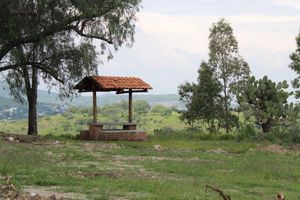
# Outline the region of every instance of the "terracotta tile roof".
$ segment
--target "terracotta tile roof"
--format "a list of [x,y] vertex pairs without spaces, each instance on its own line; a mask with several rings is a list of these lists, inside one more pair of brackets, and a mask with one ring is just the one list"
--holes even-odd
[[152,87],[139,78],[137,77],[126,77],[106,76],[88,76],[90,77],[86,77],[75,86],[74,89],[78,89],[81,92],[93,91],[93,84],[95,84],[96,90],[99,91],[119,91],[127,89],[138,90],[145,90],[145,93],[148,89],[152,89]]

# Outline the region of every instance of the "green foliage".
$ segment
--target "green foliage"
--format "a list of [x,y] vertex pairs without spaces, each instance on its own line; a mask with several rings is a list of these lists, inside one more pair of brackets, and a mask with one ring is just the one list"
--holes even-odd
[[[89,127],[87,126],[92,120],[92,107],[71,107],[66,113],[40,118],[38,119],[39,127],[39,134],[42,135],[52,134],[53,135],[78,135],[80,130],[85,130]],[[175,130],[184,130],[184,123],[179,120],[179,114],[174,111],[168,111],[167,116],[164,111],[163,114],[149,112],[145,114],[140,114],[133,112],[133,117],[138,126],[138,129],[142,130],[146,130],[148,134],[153,134],[154,130],[164,129],[164,127],[171,127]],[[128,109],[123,107],[127,107],[128,103],[127,101],[114,104],[108,104],[104,106],[99,108],[98,115],[98,121],[105,123],[122,123],[127,122],[128,118]],[[0,121],[0,129],[7,132],[12,133],[26,133],[27,125],[26,120],[20,120],[16,121]],[[172,110],[175,108],[167,108]]]
[[219,81],[215,77],[213,69],[206,62],[202,62],[198,71],[198,83],[187,83],[179,86],[179,91],[180,99],[185,102],[185,105],[187,109],[186,111],[182,111],[182,116],[183,120],[186,120],[189,125],[193,127],[199,121],[204,120],[208,124],[208,128],[210,132],[216,132],[217,128],[216,123],[220,118],[222,114],[221,97],[220,93],[221,91],[221,85]]
[[297,124],[292,124],[292,125],[284,127],[277,126],[272,129],[271,130],[268,134],[261,134],[257,135],[256,141],[263,141],[263,140],[271,142],[276,144],[285,145],[290,145],[299,144],[300,142],[300,126]]
[[139,101],[135,101],[133,104],[134,109],[135,113],[136,113],[140,115],[148,113],[150,109],[150,106],[147,101],[143,100],[137,100]]
[[122,122],[126,121],[127,114],[126,110],[119,107],[121,105],[119,104],[113,104],[109,105],[105,105],[101,110],[100,108],[100,114],[111,120],[111,122],[117,123],[118,122]]
[[253,123],[245,122],[247,123],[243,123],[240,128],[236,136],[236,140],[238,141],[257,140],[258,134],[259,134],[259,130],[257,129]]
[[[116,50],[125,43],[130,46],[133,42],[135,16],[139,9],[140,0],[114,1],[99,1],[94,0],[86,2],[81,0],[77,1],[52,1],[48,0],[44,1],[28,1],[22,0],[14,3],[5,0],[0,4],[4,6],[0,8],[1,13],[0,18],[4,28],[0,30],[0,61],[5,60],[5,62],[0,62],[0,72],[7,71],[5,78],[9,86],[12,95],[21,102],[24,102],[24,95],[27,95],[27,99],[29,107],[29,118],[28,134],[37,134],[36,115],[36,105],[38,81],[42,80],[48,87],[50,92],[52,87],[58,88],[60,93],[60,98],[72,96],[74,92],[73,88],[75,84],[85,76],[97,73],[97,54],[91,39],[97,39],[101,41],[99,54],[106,55],[108,59],[112,58],[112,54],[110,48],[110,44]],[[75,41],[74,36],[82,39]]]
[[243,60],[239,54],[238,47],[238,43],[233,34],[233,30],[229,24],[224,19],[220,19],[217,23],[214,23],[210,29],[209,42],[209,59],[208,64],[214,69],[214,73],[220,82],[222,90],[222,97],[224,113],[224,125],[227,133],[229,131],[232,125],[234,125],[231,113],[230,105],[231,105],[233,93],[237,94],[242,88],[243,84],[240,84],[248,78],[250,71],[248,64]]
[[281,82],[277,84],[273,82],[266,76],[263,79],[257,80],[253,77],[250,78],[244,91],[243,90],[238,98],[239,105],[245,109],[250,109],[255,117],[257,124],[261,126],[264,132],[269,132],[272,127],[276,125],[288,125],[294,120],[295,120],[298,113],[298,109],[296,109],[292,103],[288,105],[287,100],[290,94],[284,90],[288,88],[288,85],[286,81]]
[[294,88],[298,89],[296,92],[296,98],[298,98],[300,97],[300,93],[299,88],[300,88],[300,56],[300,31],[297,37],[296,36],[296,41],[297,47],[295,51],[295,52],[290,55],[290,58],[292,62],[289,67],[296,72],[298,76],[292,83]]
[[233,140],[235,137],[235,135],[231,133],[217,132],[219,133],[211,134],[210,132],[201,130],[187,130],[181,131],[183,130],[174,130],[173,128],[169,127],[163,127],[165,128],[154,130],[154,135],[151,139],[155,138],[161,140],[179,140],[177,141],[184,140],[204,141],[214,141]]
[[215,132],[220,128],[225,128],[227,133],[233,128],[238,126],[238,117],[232,113],[231,105],[233,98],[233,94],[237,95],[242,91],[246,81],[251,73],[248,65],[239,54],[238,49],[238,43],[233,34],[233,30],[229,24],[223,19],[221,19],[210,28],[209,43],[209,58],[208,62],[202,62],[199,70],[198,83],[186,83],[179,86],[179,91],[180,99],[185,103],[187,110],[182,112],[182,119],[186,121],[190,127],[197,127],[200,120],[203,124],[203,120],[208,126],[207,129],[211,132]]
[[[15,2],[8,0],[2,0],[0,6],[0,20],[3,27],[0,32],[0,62],[13,49],[25,44],[34,43],[38,43],[48,37],[53,37],[58,34],[73,35],[87,38],[87,40],[94,39],[99,39],[103,41],[101,44],[102,52],[109,51],[108,44],[112,44],[115,49],[124,44],[132,44],[135,28],[136,14],[139,10],[140,0],[128,0],[124,1],[112,0],[92,0],[88,1],[80,0],[73,1],[69,0],[64,0],[52,1],[48,0],[44,1],[28,1],[22,0]],[[3,68],[0,71],[7,69]]]
[[154,129],[154,135],[162,135],[160,134],[164,135],[168,135],[176,133],[176,129],[175,131],[172,127],[166,126],[163,127],[159,129]]
[[173,108],[169,108],[165,106],[158,104],[154,106],[151,109],[151,113],[158,114],[162,116],[169,116],[171,115],[173,110],[174,110]]

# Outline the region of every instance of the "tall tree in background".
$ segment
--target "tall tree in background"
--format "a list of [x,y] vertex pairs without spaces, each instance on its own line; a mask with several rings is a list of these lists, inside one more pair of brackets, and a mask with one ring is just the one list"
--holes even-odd
[[221,89],[221,85],[217,78],[215,77],[213,69],[206,62],[202,62],[198,71],[198,79],[197,83],[187,83],[179,86],[179,93],[181,100],[185,101],[186,103],[187,110],[183,112],[182,117],[191,125],[195,124],[195,121],[204,120],[208,125],[208,130],[211,132],[215,132],[217,129],[216,122],[220,120],[221,115],[222,117],[221,94],[220,96]]
[[13,2],[9,0],[4,0],[0,2],[0,20],[2,27],[0,30],[0,70],[4,76],[8,83],[12,94],[18,99],[22,101],[22,94],[26,94],[29,106],[29,119],[28,134],[37,134],[36,115],[36,104],[38,83],[42,80],[47,83],[50,89],[53,85],[59,87],[61,96],[68,96],[74,83],[86,75],[97,70],[95,48],[92,44],[92,38],[101,41],[100,50],[101,55],[105,54],[112,57],[110,45],[116,50],[124,44],[131,45],[133,41],[136,17],[135,16],[139,9],[140,0],[126,0],[122,1],[114,0],[93,0],[89,1],[81,0],[47,0],[43,1],[23,0]]
[[195,88],[198,86],[194,83],[191,83],[187,82],[178,86],[178,93],[180,97],[180,100],[185,103],[186,110],[182,111],[181,112],[181,120],[184,120],[192,129],[196,128],[197,121],[198,115],[197,117],[197,112],[194,108],[193,110],[193,104],[197,102],[193,102],[194,95],[195,91]]
[[209,42],[209,59],[208,64],[213,67],[218,79],[220,80],[222,89],[223,96],[224,120],[224,126],[227,132],[229,132],[233,115],[231,115],[231,109],[232,97],[233,92],[237,92],[240,90],[238,86],[242,84],[238,84],[249,76],[250,71],[247,63],[243,60],[239,54],[238,47],[238,43],[233,34],[233,30],[229,24],[224,20],[226,19],[222,19],[216,23],[214,23],[210,29]]
[[290,55],[290,60],[291,58],[292,62],[290,65],[290,68],[295,71],[298,75],[298,76],[292,83],[294,88],[297,89],[296,93],[296,98],[299,98],[300,96],[300,90],[299,92],[300,84],[300,31],[297,37],[296,36],[296,41],[297,47],[295,51],[295,52]]
[[209,127],[209,132],[216,132],[217,128],[216,121],[220,121],[220,117],[221,117],[223,112],[221,102],[222,102],[221,91],[221,85],[219,81],[216,77],[212,68],[206,62],[202,62],[198,71],[199,76],[198,79],[198,87],[196,87],[195,92],[196,95],[194,97],[193,102],[195,102],[197,112],[199,117],[206,121]]

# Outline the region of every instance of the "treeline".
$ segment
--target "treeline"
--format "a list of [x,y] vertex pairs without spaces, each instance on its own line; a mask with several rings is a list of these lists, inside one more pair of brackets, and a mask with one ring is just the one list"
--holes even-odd
[[[182,112],[182,120],[188,125],[190,129],[204,129],[212,134],[221,131],[228,133],[231,131],[241,131],[246,125],[248,132],[259,131],[267,133],[275,129],[280,132],[290,129],[298,129],[298,121],[299,105],[288,102],[288,98],[293,95],[297,98],[299,98],[300,77],[296,78],[292,83],[296,90],[293,92],[287,92],[289,86],[286,80],[278,83],[274,82],[266,76],[261,79],[252,76],[249,66],[239,53],[238,43],[233,34],[233,30],[229,24],[223,18],[210,28],[209,43],[209,56],[208,61],[202,61],[198,73],[198,78],[196,83],[185,83],[179,86],[179,92],[180,98],[185,104],[187,109]],[[299,76],[300,72],[300,32],[296,39],[297,43],[297,50],[290,56],[291,60],[290,68],[294,70]],[[232,107],[234,103],[238,104],[238,107]]]
[[[143,100],[138,100],[133,102],[133,117],[135,121],[144,116],[150,113],[155,115],[156,114],[158,115],[167,117],[171,115],[172,113],[177,111],[177,108],[173,106],[172,107],[168,107],[163,105],[158,104],[151,107],[149,103],[147,101]],[[106,119],[111,122],[122,122],[127,121],[128,117],[128,101],[124,100],[118,103],[107,104],[103,106],[97,108],[97,112],[104,120]],[[69,108],[68,112],[73,113],[87,114],[91,115],[92,113],[92,107],[73,107]]]

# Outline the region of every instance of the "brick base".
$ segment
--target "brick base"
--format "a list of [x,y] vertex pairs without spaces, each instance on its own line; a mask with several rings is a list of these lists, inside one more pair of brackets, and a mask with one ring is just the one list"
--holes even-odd
[[133,130],[106,130],[96,131],[82,130],[84,131],[80,131],[80,139],[83,140],[92,140],[111,141],[117,141],[121,140],[126,141],[144,141],[148,140],[148,136],[146,132],[145,131]]

